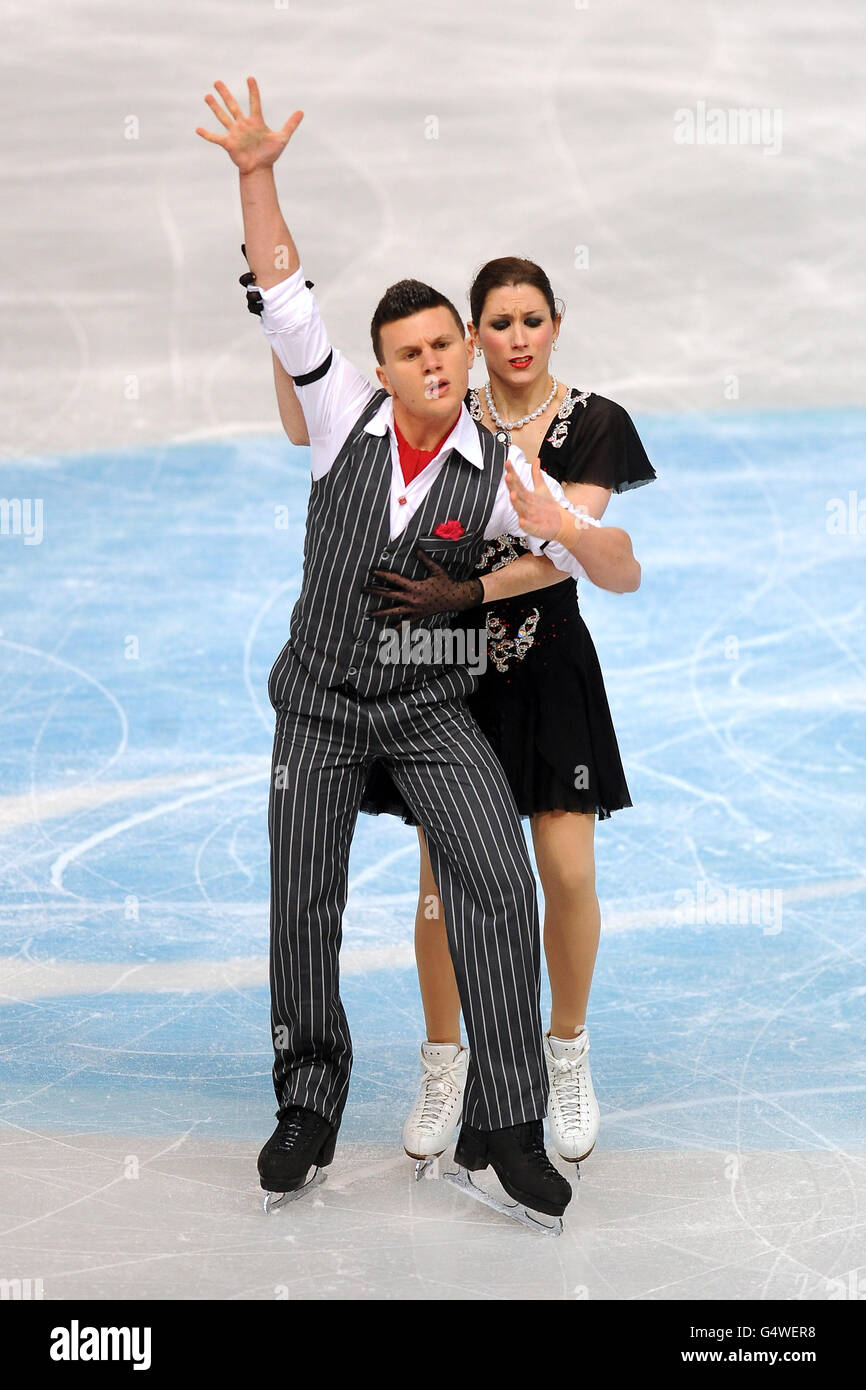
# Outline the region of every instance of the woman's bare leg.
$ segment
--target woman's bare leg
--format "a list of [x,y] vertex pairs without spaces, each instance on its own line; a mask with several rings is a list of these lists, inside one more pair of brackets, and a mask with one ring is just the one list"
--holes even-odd
[[533,815],[531,825],[536,860],[544,894],[544,946],[552,997],[550,1032],[556,1037],[570,1039],[584,1025],[600,933],[600,911],[595,888],[594,839],[595,814],[554,810]]
[[[570,1038],[584,1025],[600,933],[600,911],[595,889],[594,839],[595,814],[557,811],[536,814],[531,820],[535,855],[544,894],[544,945],[552,996],[550,1031],[555,1037]],[[415,949],[428,1041],[460,1043],[460,1000],[446,935],[444,915],[422,828],[418,827],[420,854],[419,904],[416,912]]]
[[415,950],[428,1042],[460,1044],[460,999],[446,934],[444,912],[430,861],[423,830],[419,825],[420,867],[419,897],[415,928]]

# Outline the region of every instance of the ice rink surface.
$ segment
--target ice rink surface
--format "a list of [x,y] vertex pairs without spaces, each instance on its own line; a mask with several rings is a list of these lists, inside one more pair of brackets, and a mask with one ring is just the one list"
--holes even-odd
[[[856,347],[865,304],[856,225],[863,212],[861,126],[846,115],[861,60],[858,6],[569,4],[437,6],[436,21],[404,6],[206,4],[113,13],[94,4],[14,6],[7,92],[21,137],[3,156],[7,245],[2,496],[23,505],[4,514],[1,657],[0,1278],[43,1279],[46,1298],[829,1299],[866,1292],[864,1237],[864,909],[866,905],[864,547],[866,413]],[[418,862],[416,833],[392,818],[358,819],[343,956],[344,995],[357,1047],[352,1091],[330,1179],[306,1203],[263,1217],[254,1157],[273,1126],[267,1005],[267,788],[272,718],[265,685],[298,592],[309,459],[278,431],[266,345],[243,300],[236,181],[224,155],[192,134],[213,78],[241,91],[253,71],[274,125],[301,105],[308,115],[277,170],[284,206],[335,341],[369,369],[365,324],[382,287],[404,273],[427,278],[458,297],[482,259],[513,250],[541,260],[567,305],[559,376],[622,401],[635,418],[660,481],[610,503],[609,520],[630,530],[645,578],[638,594],[618,597],[581,586],[581,604],[600,654],[634,805],[596,830],[604,933],[589,1016],[603,1127],[558,1241],[542,1241],[435,1180],[414,1184],[399,1142],[424,1033],[411,942]],[[675,112],[699,106],[768,110],[778,147],[675,143]]]

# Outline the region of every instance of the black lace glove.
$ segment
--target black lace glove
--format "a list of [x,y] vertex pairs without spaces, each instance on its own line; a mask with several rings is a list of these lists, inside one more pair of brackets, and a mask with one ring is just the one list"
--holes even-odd
[[368,583],[363,589],[365,593],[378,595],[395,601],[397,606],[369,612],[371,617],[394,617],[419,618],[446,611],[460,611],[474,607],[483,601],[484,592],[482,580],[474,578],[463,581],[456,580],[424,551],[420,549],[416,552],[431,572],[426,579],[414,580],[392,571],[374,570],[373,574],[378,578],[379,584]]
[[[261,316],[265,304],[259,290],[249,288],[257,282],[254,272],[250,269],[239,277],[239,282],[246,290],[248,310],[252,313]],[[306,280],[305,284],[308,289],[314,288],[314,282]],[[241,250],[249,266],[244,244],[242,244]]]

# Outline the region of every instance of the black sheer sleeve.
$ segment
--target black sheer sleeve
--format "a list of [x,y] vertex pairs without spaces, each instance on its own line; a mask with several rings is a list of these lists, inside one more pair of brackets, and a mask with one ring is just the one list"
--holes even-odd
[[626,410],[614,401],[594,394],[588,398],[585,409],[578,406],[571,419],[569,432],[562,451],[568,456],[562,460],[559,481],[594,484],[617,492],[622,492],[655,480],[656,473],[648,458],[634,424]]

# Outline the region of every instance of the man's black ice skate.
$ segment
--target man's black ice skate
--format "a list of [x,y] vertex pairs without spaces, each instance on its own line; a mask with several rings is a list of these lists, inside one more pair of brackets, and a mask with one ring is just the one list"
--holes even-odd
[[[562,1215],[572,1196],[571,1186],[550,1162],[544,1146],[543,1121],[538,1120],[491,1131],[482,1131],[463,1124],[454,1154],[459,1173],[445,1175],[447,1179],[477,1199],[543,1234],[560,1235],[563,1228]],[[510,1206],[489,1195],[471,1181],[470,1173],[484,1169],[492,1167],[502,1187],[516,1205]],[[555,1219],[552,1225],[538,1219],[538,1213]]]
[[[263,1205],[266,1213],[305,1194],[309,1189],[324,1180],[324,1170],[333,1160],[338,1131],[314,1111],[297,1106],[286,1108],[274,1132],[259,1154],[258,1165],[261,1186],[267,1194]],[[310,1178],[310,1169],[315,1170]]]

